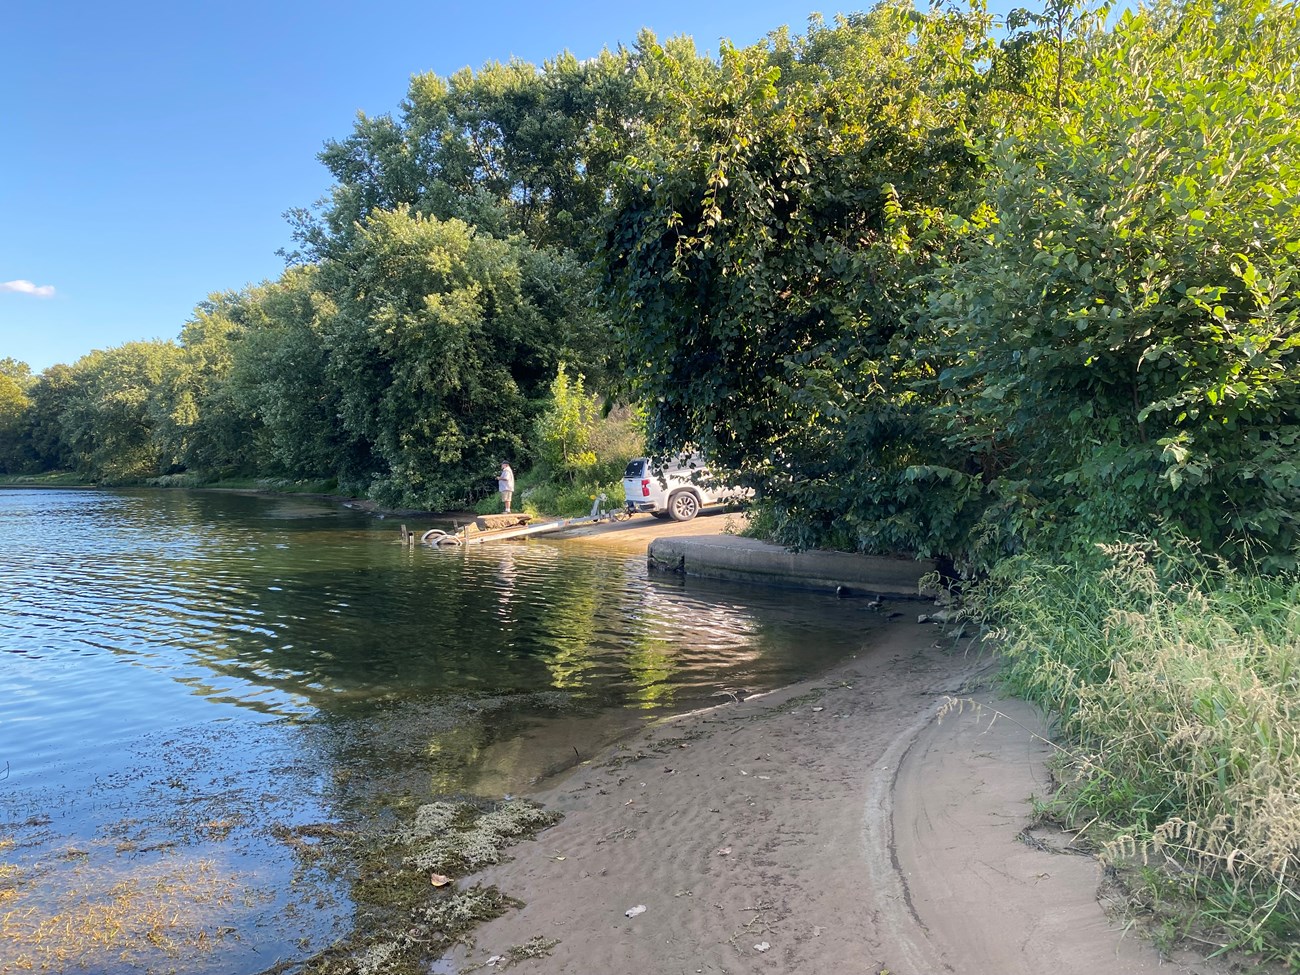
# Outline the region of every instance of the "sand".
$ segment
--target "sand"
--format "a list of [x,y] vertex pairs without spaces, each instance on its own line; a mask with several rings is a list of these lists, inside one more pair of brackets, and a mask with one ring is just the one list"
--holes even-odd
[[[501,971],[512,948],[540,939],[550,952],[510,964],[512,972],[629,975],[696,973],[1040,974],[1225,973],[1227,966],[1167,958],[1107,917],[1101,867],[1090,857],[1042,848],[1068,846],[1068,836],[1031,844],[1019,837],[1030,816],[1028,798],[1047,789],[1046,745],[1031,709],[989,691],[992,663],[913,617],[893,623],[847,664],[820,679],[660,723],[585,763],[533,797],[566,815],[560,824],[514,850],[514,859],[479,876],[527,904],[476,931],[476,943],[444,959],[437,972]],[[940,714],[953,700],[967,702],[960,713]]]

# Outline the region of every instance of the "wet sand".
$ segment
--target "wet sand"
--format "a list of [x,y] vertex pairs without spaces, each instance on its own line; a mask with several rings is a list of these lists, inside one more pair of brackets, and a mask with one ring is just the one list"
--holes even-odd
[[846,665],[819,679],[662,722],[583,764],[534,798],[566,815],[560,824],[514,850],[514,859],[475,878],[495,884],[527,905],[477,930],[475,944],[444,959],[437,972],[496,971],[519,945],[543,945],[543,955],[511,961],[516,973],[634,975],[767,972],[782,973],[1069,975],[1227,972],[1226,965],[1166,957],[1107,917],[1101,868],[1091,857],[1071,854],[1065,836],[1023,837],[1031,795],[1047,789],[1047,746],[1031,708],[998,698],[988,687],[994,663],[911,616],[890,625]]

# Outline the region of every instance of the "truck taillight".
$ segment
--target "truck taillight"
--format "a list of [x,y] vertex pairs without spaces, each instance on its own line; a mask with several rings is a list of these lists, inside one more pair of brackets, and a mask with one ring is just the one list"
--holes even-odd
[[641,480],[641,488],[643,497],[650,497],[650,479],[646,478]]

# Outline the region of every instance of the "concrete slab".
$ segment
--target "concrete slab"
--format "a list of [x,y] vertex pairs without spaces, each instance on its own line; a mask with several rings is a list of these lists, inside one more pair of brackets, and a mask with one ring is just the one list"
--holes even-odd
[[749,538],[727,535],[715,535],[707,537],[660,537],[649,543],[649,559],[652,567],[663,571],[682,572],[686,575],[855,595],[876,595],[898,597],[934,598],[932,592],[923,596],[919,589],[920,579],[938,568],[933,561],[821,551],[791,552],[777,545]]
[[561,542],[589,546],[630,554],[646,554],[651,542],[660,537],[694,536],[713,536],[742,530],[747,522],[743,513],[711,508],[687,523],[656,519],[646,514],[639,514],[627,521],[582,525],[548,537],[548,543]]

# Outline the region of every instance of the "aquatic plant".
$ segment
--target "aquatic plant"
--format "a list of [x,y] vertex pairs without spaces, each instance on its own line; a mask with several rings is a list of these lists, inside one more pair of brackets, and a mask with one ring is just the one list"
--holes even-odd
[[357,864],[355,871],[351,889],[359,921],[351,934],[305,961],[269,970],[265,975],[339,975],[361,973],[400,975],[425,971],[427,963],[463,939],[479,924],[522,904],[491,885],[456,886],[455,879],[504,860],[506,848],[557,822],[561,816],[524,800],[509,799],[498,802],[440,800],[417,807],[409,823],[378,837],[317,831],[330,844],[339,844],[339,864]]

